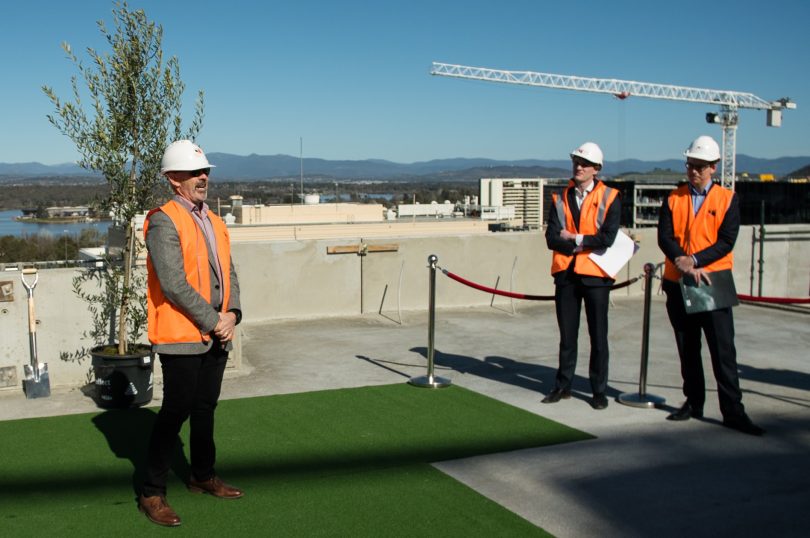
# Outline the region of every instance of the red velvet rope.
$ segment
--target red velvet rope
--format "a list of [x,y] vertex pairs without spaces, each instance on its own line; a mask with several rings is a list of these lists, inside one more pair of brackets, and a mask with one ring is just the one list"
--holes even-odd
[[[464,278],[443,268],[439,268],[445,275],[452,279],[469,287],[485,292],[493,294],[517,299],[546,301],[555,299],[553,295],[535,295],[511,292],[500,290],[479,284]],[[810,304],[810,298],[759,297],[755,296],[738,294],[738,298],[743,301],[782,304]],[[634,278],[612,286],[610,290],[620,289],[631,285],[642,277],[636,277]]]
[[[445,275],[458,282],[478,290],[502,296],[519,299],[545,301],[554,300],[554,295],[535,295],[510,292],[496,289],[479,284],[466,279],[447,270],[439,268]],[[612,289],[619,289],[630,285],[637,281],[640,277],[635,278],[610,287]]]
[[743,301],[758,302],[781,304],[810,304],[810,298],[795,298],[773,297],[745,295],[738,294],[738,298]]
[[611,290],[621,289],[622,288],[627,287],[638,281],[642,277],[638,276],[631,279],[618,284],[613,284],[615,285],[611,286]]

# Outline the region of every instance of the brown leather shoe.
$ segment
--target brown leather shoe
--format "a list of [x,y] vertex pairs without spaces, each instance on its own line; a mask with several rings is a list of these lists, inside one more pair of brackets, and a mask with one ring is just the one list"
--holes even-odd
[[193,478],[189,479],[188,490],[195,493],[207,493],[216,497],[227,499],[235,499],[243,496],[243,492],[240,490],[223,482],[218,476],[216,476],[204,481],[197,481]]
[[147,518],[158,525],[167,526],[180,526],[181,520],[174,510],[168,504],[164,496],[160,495],[147,497],[140,495],[138,499],[138,509],[145,514]]

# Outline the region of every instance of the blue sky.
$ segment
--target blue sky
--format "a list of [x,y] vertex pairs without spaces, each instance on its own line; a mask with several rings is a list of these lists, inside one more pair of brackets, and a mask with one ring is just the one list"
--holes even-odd
[[[757,157],[810,156],[810,1],[790,0],[780,2],[728,1],[703,2],[455,0],[327,1],[205,1],[131,0],[130,9],[144,8],[150,18],[164,26],[164,54],[179,57],[189,118],[196,90],[205,90],[206,122],[198,140],[207,152],[298,155],[302,137],[304,156],[331,159],[384,159],[404,163],[454,157],[561,159],[585,139],[600,143],[608,160],[677,158],[696,135],[710,134],[720,140],[720,127],[704,123],[705,112],[717,111],[706,105],[638,98],[621,101],[606,95],[472,81],[429,76],[431,61],[496,68],[618,79],[750,92],[769,100],[787,96],[798,103],[798,109],[785,112],[781,129],[765,127],[765,111],[742,110],[737,137],[737,152]],[[77,160],[73,144],[46,121],[53,107],[40,89],[43,84],[52,85],[59,96],[70,97],[70,77],[76,71],[59,46],[66,40],[84,60],[86,46],[107,50],[95,22],[102,18],[112,26],[112,0],[52,1],[6,2],[0,22],[0,119],[0,163],[37,162],[53,164]]]

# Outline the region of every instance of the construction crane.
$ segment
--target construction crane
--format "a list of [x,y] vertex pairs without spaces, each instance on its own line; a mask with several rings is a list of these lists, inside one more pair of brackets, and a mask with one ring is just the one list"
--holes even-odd
[[736,133],[739,109],[758,109],[767,111],[767,126],[780,127],[782,109],[795,109],[797,105],[788,98],[781,98],[774,101],[768,101],[749,93],[610,79],[594,78],[524,71],[511,71],[433,62],[431,70],[432,75],[532,86],[610,94],[621,99],[631,96],[719,105],[720,113],[706,113],[706,122],[719,124],[723,127],[721,183],[725,187],[734,189],[736,161]]

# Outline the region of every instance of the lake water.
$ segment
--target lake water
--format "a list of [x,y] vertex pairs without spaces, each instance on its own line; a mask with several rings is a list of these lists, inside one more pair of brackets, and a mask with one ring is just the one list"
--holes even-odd
[[83,229],[94,228],[101,234],[106,234],[111,222],[107,221],[84,223],[55,223],[49,224],[20,221],[15,220],[15,218],[21,216],[22,212],[18,210],[9,210],[5,211],[0,211],[0,236],[9,235],[19,237],[25,235],[49,235],[53,237],[60,237],[66,234],[75,238]]

